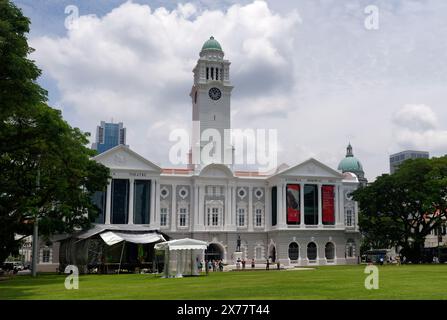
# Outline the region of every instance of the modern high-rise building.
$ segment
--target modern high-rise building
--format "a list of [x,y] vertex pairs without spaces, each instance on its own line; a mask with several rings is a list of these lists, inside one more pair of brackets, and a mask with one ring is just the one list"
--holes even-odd
[[126,145],[126,128],[124,128],[122,122],[118,123],[106,123],[105,121],[101,121],[101,125],[97,126],[96,135],[96,140],[93,144],[91,148],[101,153],[119,145]]
[[418,159],[423,158],[428,159],[429,157],[429,152],[421,151],[408,150],[390,155],[390,172],[391,174],[395,173],[399,166],[405,161],[411,159]]

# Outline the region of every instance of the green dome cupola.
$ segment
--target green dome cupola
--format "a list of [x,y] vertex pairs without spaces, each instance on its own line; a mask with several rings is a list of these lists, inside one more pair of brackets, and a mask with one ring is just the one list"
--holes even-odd
[[212,35],[209,40],[206,41],[202,47],[202,51],[205,50],[215,50],[222,51],[222,47],[221,46],[217,40],[216,41]]
[[353,173],[358,177],[360,181],[364,180],[364,174],[363,167],[360,161],[355,157],[354,158],[353,149],[350,143],[348,144],[347,149],[346,157],[339,163],[338,168],[342,173],[349,172]]

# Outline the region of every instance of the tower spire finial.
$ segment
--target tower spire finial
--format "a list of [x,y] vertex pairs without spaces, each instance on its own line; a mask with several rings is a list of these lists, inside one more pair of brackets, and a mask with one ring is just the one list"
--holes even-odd
[[349,143],[347,147],[347,152],[346,157],[353,157],[353,149],[350,142]]

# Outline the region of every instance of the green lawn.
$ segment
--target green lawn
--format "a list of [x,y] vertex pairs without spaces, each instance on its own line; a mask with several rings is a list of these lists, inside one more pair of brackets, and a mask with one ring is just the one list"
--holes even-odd
[[80,277],[79,290],[65,290],[63,275],[39,275],[37,279],[26,276],[17,276],[11,279],[0,281],[0,299],[173,299],[177,300],[208,299],[447,299],[447,265],[407,265],[403,266],[380,266],[379,290],[366,290],[364,286],[364,266],[343,266],[321,267],[311,271],[256,271],[212,273],[208,276],[192,277],[176,279],[163,279],[154,275],[84,275]]

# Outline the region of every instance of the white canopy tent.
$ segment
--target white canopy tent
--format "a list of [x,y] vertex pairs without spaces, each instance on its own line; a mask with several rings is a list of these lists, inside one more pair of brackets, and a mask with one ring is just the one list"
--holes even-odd
[[185,275],[199,275],[198,270],[198,265],[202,260],[207,247],[207,243],[203,241],[187,238],[183,239],[178,239],[159,243],[154,246],[156,250],[165,250],[165,262],[164,271],[165,277],[182,277]]
[[153,243],[159,241],[166,241],[161,234],[153,233],[146,233],[138,234],[126,233],[114,231],[108,231],[99,235],[105,243],[110,246],[114,245],[120,242],[125,241],[137,244],[144,244]]

